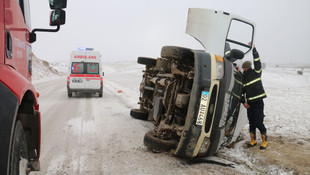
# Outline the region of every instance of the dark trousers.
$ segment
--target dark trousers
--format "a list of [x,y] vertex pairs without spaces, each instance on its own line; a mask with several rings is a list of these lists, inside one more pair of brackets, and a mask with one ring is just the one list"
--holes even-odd
[[266,129],[264,123],[263,124],[264,118],[264,104],[263,100],[258,100],[260,101],[250,102],[247,103],[251,106],[249,107],[251,108],[247,109],[247,116],[248,116],[250,132],[256,133],[256,127],[260,132],[262,134],[266,134]]

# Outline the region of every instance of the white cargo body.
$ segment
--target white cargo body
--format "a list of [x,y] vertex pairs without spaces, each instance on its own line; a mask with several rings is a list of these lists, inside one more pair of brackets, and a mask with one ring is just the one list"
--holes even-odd
[[100,52],[95,51],[91,48],[80,48],[76,51],[72,51],[70,58],[69,66],[69,70],[67,79],[67,83],[68,97],[72,97],[72,93],[82,92],[91,93],[98,93],[100,98],[102,97],[103,85],[103,76],[101,58]]

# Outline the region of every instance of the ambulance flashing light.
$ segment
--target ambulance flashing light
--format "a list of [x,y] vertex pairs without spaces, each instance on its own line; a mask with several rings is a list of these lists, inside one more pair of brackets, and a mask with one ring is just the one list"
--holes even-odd
[[78,50],[83,51],[85,51],[90,50],[91,51],[95,49],[93,48],[89,48],[83,47],[79,47]]

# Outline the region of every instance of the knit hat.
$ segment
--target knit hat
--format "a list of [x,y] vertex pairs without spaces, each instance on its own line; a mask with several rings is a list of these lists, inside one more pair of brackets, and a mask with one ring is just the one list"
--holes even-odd
[[246,61],[242,64],[242,68],[246,68],[251,69],[251,63],[252,65],[251,61]]

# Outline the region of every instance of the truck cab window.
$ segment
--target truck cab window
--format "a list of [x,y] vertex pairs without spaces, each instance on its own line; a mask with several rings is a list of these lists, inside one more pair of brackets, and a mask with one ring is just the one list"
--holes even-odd
[[24,19],[26,25],[30,28],[31,28],[30,23],[30,13],[29,4],[29,0],[18,0],[19,5],[21,9]]
[[21,9],[23,16],[24,14],[24,1],[22,0],[18,0],[19,5]]

